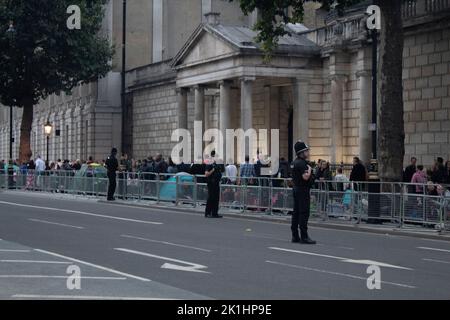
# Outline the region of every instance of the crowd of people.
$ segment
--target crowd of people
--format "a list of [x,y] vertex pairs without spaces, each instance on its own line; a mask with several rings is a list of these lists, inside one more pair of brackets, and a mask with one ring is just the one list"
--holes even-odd
[[[438,157],[433,165],[428,169],[417,163],[417,157],[412,157],[409,165],[403,171],[403,182],[414,184],[408,187],[409,193],[427,193],[431,195],[437,195],[445,188],[438,185],[450,185],[450,161],[444,162],[443,158]],[[130,159],[127,154],[123,153],[118,157],[119,165],[119,172],[137,173],[145,175],[186,173],[194,175],[203,176],[209,160],[207,155],[203,163],[187,163],[183,162],[175,164],[171,157],[166,160],[160,153],[142,160]],[[261,169],[267,166],[257,156],[255,161],[250,162],[250,157],[246,155],[244,163],[238,166],[230,160],[223,167],[223,175],[226,180],[227,184],[234,184],[245,183],[253,186],[262,182],[257,178],[273,178],[288,179],[292,177],[291,164],[284,158],[280,159],[278,172],[271,176],[263,175]],[[316,163],[311,163],[315,179],[320,185],[320,181],[326,181],[329,190],[344,191],[351,187],[351,182],[364,182],[368,180],[368,171],[362,162],[358,157],[354,157],[352,167],[348,177],[344,172],[344,165],[332,166],[328,161],[319,159]],[[35,172],[54,171],[79,171],[83,165],[92,165],[105,166],[105,160],[96,161],[91,157],[84,161],[79,159],[71,161],[59,159],[53,162],[44,161],[40,155],[26,163],[21,163],[17,160],[8,162],[0,160],[0,173],[5,173],[9,171],[25,173],[30,170]]]
[[450,161],[447,161],[444,165],[444,160],[442,157],[438,157],[430,168],[426,168],[422,165],[417,163],[417,157],[412,157],[409,164],[405,169],[403,173],[403,182],[412,184],[408,186],[408,193],[426,194],[435,196],[442,195],[450,196],[450,190],[444,186],[450,186]]

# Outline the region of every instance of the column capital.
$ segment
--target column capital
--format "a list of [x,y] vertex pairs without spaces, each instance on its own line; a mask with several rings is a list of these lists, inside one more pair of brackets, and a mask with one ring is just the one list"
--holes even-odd
[[346,83],[348,80],[348,76],[346,75],[337,74],[334,74],[330,75],[328,79],[329,79],[330,82],[334,81],[338,81]]
[[357,78],[364,77],[372,77],[372,71],[370,70],[360,70],[355,73],[355,74]]
[[203,90],[207,89],[207,85],[201,84],[197,84],[191,87],[195,90]]
[[176,93],[179,94],[184,94],[190,91],[190,88],[188,87],[177,87],[176,89]]
[[221,80],[217,82],[217,86],[219,87],[225,85],[229,85],[230,87],[233,83],[233,80],[229,79],[223,79],[225,80]]
[[256,77],[248,76],[242,76],[244,77],[240,77],[239,80],[241,82],[252,82],[256,80]]

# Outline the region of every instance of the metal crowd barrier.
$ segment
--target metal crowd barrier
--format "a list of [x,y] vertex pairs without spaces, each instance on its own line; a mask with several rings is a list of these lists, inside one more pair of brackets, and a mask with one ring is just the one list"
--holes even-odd
[[[400,183],[378,182],[380,192],[369,192],[371,182],[352,182],[316,181],[311,191],[311,214],[318,219],[340,221],[345,223],[378,222],[390,223],[400,228],[418,226],[443,231],[450,230],[450,195],[430,195],[429,191],[435,189],[438,185],[419,185]],[[152,201],[156,203],[170,203],[174,205],[191,205],[195,207],[205,205],[207,198],[207,184],[204,176],[195,176],[179,174],[125,173],[118,172],[117,177],[116,198],[133,201]],[[224,176],[221,185],[221,207],[241,212],[285,216],[292,212],[293,204],[292,180],[277,178],[238,178],[233,182]],[[74,171],[48,171],[42,172],[26,171],[18,171],[13,174],[0,173],[0,188],[38,192],[59,193],[100,198],[106,198],[108,186],[108,179],[104,177],[88,176],[81,176]],[[375,215],[371,213],[370,207],[375,208]]]

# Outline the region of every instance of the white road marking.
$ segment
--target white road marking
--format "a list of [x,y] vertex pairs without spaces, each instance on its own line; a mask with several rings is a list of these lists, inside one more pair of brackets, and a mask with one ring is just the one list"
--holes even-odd
[[13,249],[0,249],[0,252],[22,252],[27,253],[25,252],[30,252],[30,250]]
[[84,227],[77,226],[64,224],[60,223],[53,222],[44,220],[34,219],[27,219],[30,221],[41,223],[53,225],[56,225],[60,226],[73,228],[80,229],[84,229]]
[[52,261],[34,260],[0,260],[0,262],[5,263],[27,263],[46,264],[70,264],[70,262],[58,261]]
[[110,219],[123,221],[140,223],[147,224],[160,225],[164,224],[162,222],[158,222],[139,220],[120,217],[111,216],[105,215],[86,212],[73,210],[63,209],[50,207],[46,207],[30,205],[21,204],[10,202],[0,201],[0,204],[23,207],[33,208],[38,209],[42,209],[50,211],[56,211],[83,215],[97,217]]
[[269,247],[269,249],[288,252],[297,253],[307,255],[322,257],[334,259],[339,260],[342,262],[369,265],[374,265],[393,268],[397,269],[410,270],[414,270],[410,268],[409,268],[385,263],[371,260],[360,260],[352,259],[341,257],[329,255],[314,253],[306,251],[301,251],[297,250],[289,249],[274,247]]
[[120,251],[148,257],[154,258],[175,263],[187,265],[188,266],[183,266],[177,265],[170,263],[165,263],[160,267],[164,269],[169,269],[181,271],[192,272],[207,273],[211,273],[203,270],[208,268],[202,265],[181,260],[155,255],[149,253],[133,250],[121,248],[115,248],[114,250]]
[[51,252],[44,250],[39,249],[35,249],[35,251],[53,256],[68,260],[74,262],[82,264],[113,273],[130,278],[136,279],[141,281],[148,282],[152,280],[145,278],[133,275],[119,271],[106,267],[105,267],[91,263],[77,259]]
[[209,250],[201,248],[185,245],[178,244],[165,241],[156,240],[145,238],[135,236],[127,235],[121,235],[121,237],[135,239],[145,241],[173,246],[191,249],[201,251],[207,252],[211,252],[213,251]]
[[66,299],[73,300],[169,300],[171,299],[159,298],[136,297],[125,297],[103,296],[93,296],[71,295],[40,295],[20,294],[16,294],[10,297],[12,298],[21,299],[39,299],[62,300]]
[[[288,240],[285,237],[284,239],[270,236],[271,235],[264,235],[254,234],[244,233],[243,235],[246,237],[255,238],[259,238],[273,240],[285,242]],[[337,248],[347,250],[355,250],[355,248],[343,246],[336,246],[327,244],[319,243],[320,244],[316,244],[316,246],[324,247]]]
[[431,259],[424,258],[421,260],[433,262],[446,264],[450,264],[450,261],[445,261],[441,260]]
[[[310,271],[334,275],[351,278],[366,281],[367,279],[368,278],[349,274],[336,272],[313,268],[282,263],[268,260],[266,260],[266,263],[295,268]],[[381,281],[381,283],[402,287],[413,289],[417,288],[414,286],[398,283],[383,281]]]
[[[43,275],[0,275],[0,278],[21,278],[38,279],[42,278],[59,279],[68,279],[69,276],[63,276]],[[74,276],[70,276],[71,278],[76,279],[80,279],[101,280],[125,280],[128,278],[122,277],[104,277],[84,276],[78,277]]]
[[433,251],[446,252],[450,253],[450,250],[437,248],[425,247],[417,247],[417,249],[420,249]]

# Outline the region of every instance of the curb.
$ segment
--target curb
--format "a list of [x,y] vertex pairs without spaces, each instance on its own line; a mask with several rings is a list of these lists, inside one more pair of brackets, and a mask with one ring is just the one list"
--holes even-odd
[[[331,223],[311,221],[308,225],[311,227],[327,229],[370,233],[397,236],[402,236],[427,239],[433,240],[450,241],[450,235],[446,235],[437,233],[434,234],[417,231],[417,232],[393,228],[388,228],[384,229],[367,227],[355,224],[351,225],[347,225]],[[132,203],[124,201],[117,200],[114,202],[109,202],[105,200],[99,200],[96,202],[114,205],[125,205],[127,206],[162,210],[166,211],[187,213],[186,212],[199,214],[203,213],[192,208],[180,207],[172,207],[149,204]],[[290,224],[290,217],[282,217],[262,215],[257,216],[253,215],[228,212],[223,212],[225,218],[228,218],[244,220],[269,222],[271,223]]]

